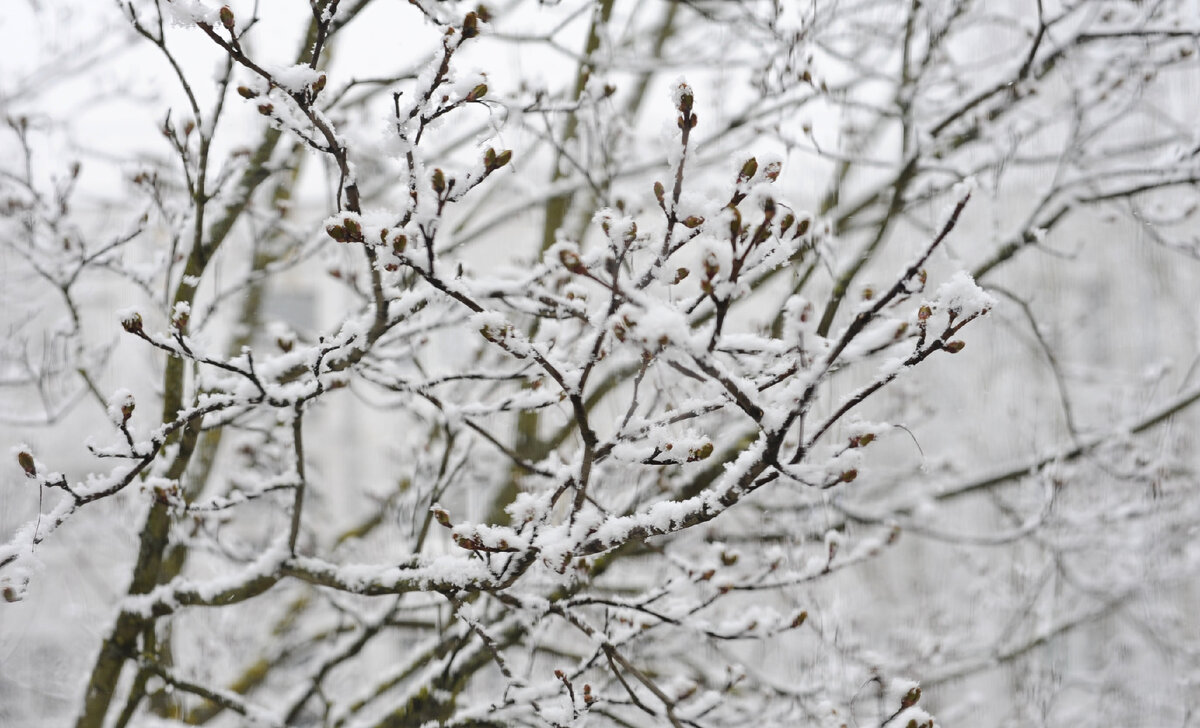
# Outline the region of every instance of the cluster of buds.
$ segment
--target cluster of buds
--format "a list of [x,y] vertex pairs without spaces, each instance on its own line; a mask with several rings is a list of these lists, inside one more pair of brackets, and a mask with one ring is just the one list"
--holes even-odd
[[484,162],[485,170],[488,174],[507,165],[512,157],[512,150],[505,150],[501,152],[497,152],[492,148],[488,148],[484,155]]
[[345,217],[342,225],[330,225],[326,227],[326,232],[331,238],[340,243],[359,242],[364,242],[363,230],[360,223],[354,217]]

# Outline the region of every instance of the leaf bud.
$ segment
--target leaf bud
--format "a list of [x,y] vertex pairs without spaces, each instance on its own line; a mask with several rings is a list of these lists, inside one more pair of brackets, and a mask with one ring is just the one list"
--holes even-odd
[[901,710],[906,709],[916,704],[922,695],[920,687],[914,687],[909,690],[901,700]]
[[488,87],[485,83],[480,83],[473,88],[466,96],[466,101],[475,101],[485,96],[488,91]]
[[312,83],[311,87],[314,94],[318,94],[326,87],[327,81],[327,75],[322,74]]
[[580,256],[575,252],[566,248],[559,250],[559,259],[567,270],[577,274],[583,274],[587,272],[587,269],[582,262]]
[[685,115],[689,114],[693,109],[694,97],[692,90],[689,85],[685,83],[681,83],[678,87],[679,92],[677,109]]
[[810,228],[811,220],[807,218],[803,218],[798,224],[794,236],[794,238],[802,236],[806,234]]
[[686,278],[687,278],[690,272],[688,268],[684,267],[679,267],[677,269],[673,284],[677,284]]
[[795,222],[795,218],[793,214],[787,212],[781,220],[780,225],[780,234],[781,236],[787,232]]
[[17,455],[19,464],[28,478],[35,478],[37,474],[35,462],[33,456],[29,452],[22,450]]
[[961,340],[955,340],[947,343],[944,347],[947,352],[953,354],[960,352],[965,346],[965,342]]
[[928,305],[922,305],[918,311],[918,320],[923,322],[928,320],[932,314],[932,308]]
[[744,162],[739,173],[739,182],[748,180],[754,177],[758,169],[758,164],[755,157],[752,157]]
[[794,617],[791,623],[791,628],[797,628],[801,626],[806,620],[808,616],[807,611],[802,611]]
[[472,11],[467,13],[464,19],[462,30],[463,38],[468,39],[478,36],[478,16],[476,12]]
[[436,167],[432,175],[432,187],[435,192],[440,195],[445,191],[446,185],[445,176],[443,170]]
[[852,468],[843,472],[840,477],[840,482],[848,483],[854,481],[858,474],[857,469]]
[[346,242],[349,240],[345,227],[338,225],[330,225],[326,227],[327,235],[337,242],[342,243]]
[[503,167],[508,164],[512,157],[512,150],[505,150],[497,154],[495,162],[495,168],[498,169]]
[[273,111],[273,105],[269,103],[259,104],[258,109],[259,113],[265,116],[270,116]]
[[694,229],[703,224],[705,218],[698,216],[690,216],[685,219],[682,222],[684,226],[690,229]]
[[437,522],[444,527],[450,528],[451,526],[450,516],[448,511],[439,505],[435,505],[431,509],[432,514]]
[[665,188],[661,181],[655,181],[653,188],[656,200],[658,201],[660,205],[665,205]]
[[143,320],[139,313],[134,312],[122,319],[121,324],[124,330],[129,333],[140,333],[143,329]]
[[222,25],[228,30],[232,31],[235,23],[234,15],[230,7],[226,5],[221,7],[219,11],[219,18]]

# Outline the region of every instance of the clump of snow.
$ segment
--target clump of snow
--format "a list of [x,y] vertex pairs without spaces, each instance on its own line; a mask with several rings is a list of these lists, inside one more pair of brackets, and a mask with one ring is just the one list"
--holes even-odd
[[188,27],[200,24],[214,25],[219,23],[219,10],[209,6],[200,0],[168,0],[165,4],[166,14],[172,25],[178,27]]
[[935,295],[936,308],[954,313],[957,317],[967,317],[983,313],[996,306],[996,299],[979,287],[969,273],[959,270],[940,286]]

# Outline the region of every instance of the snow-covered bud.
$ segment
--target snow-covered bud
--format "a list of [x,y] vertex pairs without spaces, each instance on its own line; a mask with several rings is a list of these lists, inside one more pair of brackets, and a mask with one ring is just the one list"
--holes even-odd
[[868,433],[851,438],[849,448],[855,448],[864,447],[872,442],[875,437],[873,433]]
[[124,330],[129,333],[141,333],[143,329],[143,320],[139,313],[133,312],[122,318],[121,323]]
[[764,176],[768,182],[775,182],[780,174],[782,166],[780,162],[776,161],[767,164],[764,170]]
[[31,453],[25,450],[20,450],[17,455],[18,462],[25,474],[29,478],[36,478],[37,474],[35,461]]
[[810,218],[804,218],[797,224],[795,233],[793,235],[793,239],[798,238],[806,234],[810,228],[811,222]]
[[338,225],[328,225],[326,228],[327,235],[337,242],[342,243],[349,241],[345,227]]
[[704,217],[694,216],[689,216],[682,221],[682,224],[690,229],[695,229],[704,223]]
[[258,92],[244,85],[242,86],[238,86],[236,90],[239,95],[245,99],[253,99],[259,96]]
[[673,284],[678,284],[683,280],[687,278],[690,273],[689,269],[685,267],[679,267],[677,269]]
[[779,233],[781,237],[791,228],[795,221],[794,215],[790,213],[786,213],[784,217],[781,220]]
[[452,526],[449,513],[446,509],[439,505],[435,504],[430,510],[436,521],[444,527],[449,528]]
[[656,181],[653,186],[655,197],[660,205],[665,205],[665,188],[661,181]]
[[559,251],[559,259],[567,270],[577,274],[583,274],[587,272],[587,269],[582,262],[580,256],[575,252],[567,248],[564,248]]
[[230,7],[226,5],[221,7],[219,11],[219,18],[222,25],[228,30],[232,31],[234,27],[235,21],[234,15]]
[[446,190],[446,182],[445,175],[442,169],[437,168],[433,171],[431,183],[433,190],[440,195]]
[[843,472],[840,477],[840,482],[848,483],[853,481],[857,478],[858,473],[857,469],[852,468]]
[[392,239],[392,248],[394,253],[399,256],[405,251],[407,244],[407,236],[402,233],[397,233]]
[[677,109],[682,113],[686,115],[692,111],[694,103],[694,97],[693,92],[689,85],[685,83],[680,83],[678,87],[677,100]]
[[743,163],[739,173],[738,180],[740,182],[744,182],[749,180],[754,177],[758,169],[758,163],[755,157],[751,157]]
[[739,209],[732,206],[728,208],[732,211],[732,216],[729,227],[731,238],[735,238],[740,234],[742,226],[742,216]]
[[364,239],[362,228],[357,219],[350,217],[346,217],[343,222],[346,237],[348,242],[362,242]]
[[260,104],[257,108],[260,114],[266,116],[270,116],[273,112],[273,105],[269,103]]
[[128,422],[132,415],[135,409],[135,402],[131,395],[121,403],[120,408],[121,419],[123,424]]
[[918,320],[923,322],[928,320],[932,314],[932,310],[930,306],[926,305],[922,305],[918,311]]
[[312,83],[311,88],[314,94],[318,94],[326,87],[327,81],[327,75],[322,74]]
[[916,704],[919,700],[921,696],[921,689],[918,687],[914,687],[909,690],[901,700],[901,710],[906,709]]
[[714,448],[712,442],[708,442],[700,447],[689,451],[688,462],[694,462],[706,459],[712,455]]
[[945,344],[944,349],[949,353],[954,354],[960,352],[965,346],[965,342],[961,340],[954,340]]

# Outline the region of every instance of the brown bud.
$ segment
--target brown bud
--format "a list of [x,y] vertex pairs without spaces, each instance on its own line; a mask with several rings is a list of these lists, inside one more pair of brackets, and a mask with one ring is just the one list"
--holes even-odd
[[131,417],[135,408],[135,404],[131,399],[121,406],[122,421],[127,422]]
[[768,164],[764,171],[764,177],[770,182],[775,182],[777,179],[781,171],[781,163],[777,161]]
[[927,305],[923,305],[919,308],[918,315],[918,319],[923,322],[928,320],[931,317],[932,313],[931,307]]
[[432,187],[435,192],[440,195],[445,191],[446,185],[446,181],[444,171],[436,167],[432,175]]
[[320,93],[327,85],[327,77],[325,74],[321,74],[316,81],[312,83],[311,87],[314,94]]
[[805,235],[809,230],[811,222],[809,218],[804,218],[798,223],[794,237],[799,237]]
[[678,105],[677,107],[679,111],[686,115],[692,111],[694,102],[694,97],[691,88],[685,83],[681,83],[678,87],[680,91]]
[[512,157],[512,150],[506,150],[497,154],[496,159],[495,168],[498,169],[503,167],[508,164]]
[[665,205],[665,188],[661,181],[655,181],[653,188],[656,199],[660,205]]
[[965,346],[965,342],[961,340],[955,340],[947,343],[944,347],[947,352],[953,354],[960,352]]
[[908,691],[901,701],[901,709],[906,709],[916,704],[919,700],[921,696],[921,689],[918,687],[914,687]]
[[140,333],[143,329],[143,320],[139,313],[135,312],[121,321],[122,326],[125,331],[129,333]]
[[265,116],[270,116],[273,111],[273,105],[269,103],[259,104],[258,109],[259,113]]
[[758,164],[756,158],[750,157],[742,166],[739,175],[739,181],[746,181],[754,177],[758,169]]
[[29,452],[21,450],[18,454],[18,462],[28,478],[35,478],[37,474],[35,462],[33,457]]
[[360,223],[354,218],[348,217],[343,220],[344,228],[346,232],[347,241],[354,242],[361,242],[364,240],[363,233]]
[[338,225],[330,225],[326,227],[327,235],[337,242],[343,243],[349,240],[345,227]]
[[238,86],[236,90],[239,95],[246,99],[255,99],[259,94],[258,92],[246,86]]
[[690,272],[686,267],[679,267],[677,269],[675,278],[672,284],[677,284],[686,278],[687,278]]
[[219,11],[219,17],[220,21],[225,28],[232,31],[234,27],[234,14],[229,6],[222,6]]
[[486,84],[481,83],[474,87],[467,95],[466,100],[469,101],[475,101],[485,96],[488,92],[488,88]]
[[704,223],[704,218],[697,216],[690,216],[682,221],[683,225],[691,229],[695,229]]
[[587,269],[582,262],[579,255],[573,251],[568,249],[563,249],[559,251],[559,258],[565,268],[574,273],[583,274],[587,272]]
[[790,213],[786,213],[784,217],[781,219],[780,226],[780,234],[781,236],[787,232],[790,227],[794,224],[795,220],[794,216]]
[[450,515],[449,515],[448,511],[440,507],[433,507],[432,513],[436,521],[441,525],[448,528],[451,527]]
[[467,14],[464,20],[462,31],[464,39],[469,39],[478,36],[478,16],[476,12],[472,11]]
[[398,255],[403,253],[407,244],[407,237],[402,233],[397,233],[392,240],[392,247],[394,252]]
[[714,449],[712,442],[708,442],[699,448],[689,451],[688,462],[693,462],[703,460],[711,456]]
[[732,238],[736,238],[740,233],[742,226],[742,216],[739,209],[735,207],[730,207],[733,213],[733,217],[729,226],[730,233]]
[[840,482],[849,483],[856,479],[858,473],[856,469],[852,468],[848,470],[843,472],[840,477]]
[[808,616],[807,611],[802,611],[794,617],[791,623],[791,628],[797,628],[801,626],[806,620]]

